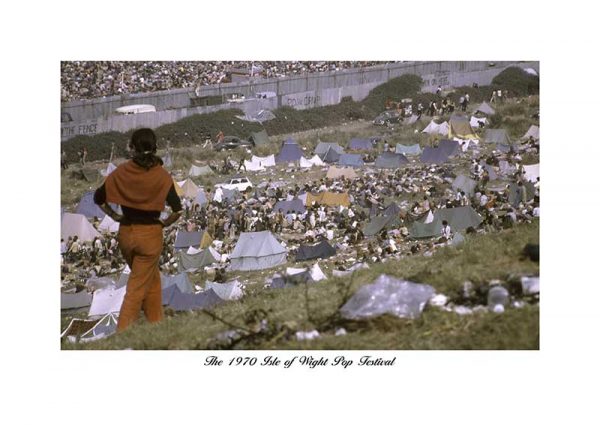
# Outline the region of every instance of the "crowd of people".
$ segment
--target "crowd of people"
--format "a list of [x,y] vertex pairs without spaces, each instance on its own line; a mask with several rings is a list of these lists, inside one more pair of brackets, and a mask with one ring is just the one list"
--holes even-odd
[[[351,180],[343,178],[334,180],[324,178],[300,184],[294,183],[283,185],[270,179],[262,186],[228,197],[217,195],[211,188],[204,189],[208,203],[200,205],[189,199],[183,199],[183,220],[166,233],[160,262],[162,271],[171,274],[178,273],[177,257],[173,248],[177,231],[205,230],[218,243],[217,247],[222,256],[218,269],[218,280],[227,279],[226,266],[241,232],[249,232],[269,230],[286,243],[290,259],[301,244],[312,244],[326,239],[343,254],[333,258],[335,268],[341,270],[349,266],[343,259],[349,257],[357,261],[372,262],[386,261],[386,258],[429,253],[451,241],[455,232],[448,222],[443,222],[443,236],[422,241],[411,239],[409,232],[411,223],[422,220],[429,214],[439,209],[470,205],[484,219],[480,227],[466,229],[466,233],[498,231],[522,222],[529,222],[539,215],[539,178],[535,185],[535,193],[528,194],[524,176],[521,152],[539,152],[539,142],[530,138],[517,149],[506,153],[495,151],[486,154],[473,151],[470,160],[470,177],[478,183],[472,195],[453,188],[450,183],[456,175],[456,164],[450,163],[435,166],[423,164],[409,166],[393,171],[372,170],[369,165],[361,177]],[[109,237],[102,242],[94,241],[85,248],[75,240],[67,241],[64,251],[65,267],[76,266],[100,275],[123,265],[113,238]],[[348,193],[351,202],[349,207],[318,205],[306,205],[306,211],[276,211],[275,206],[280,201],[291,200],[308,193],[325,192]],[[399,212],[392,228],[385,228],[372,238],[365,238],[364,227],[373,216],[380,214],[393,202],[399,202]],[[503,179],[517,185],[517,202],[510,199],[508,186],[490,188],[490,174],[486,166],[498,168],[500,160],[508,164]],[[102,259],[108,261],[110,253],[110,264],[102,268]],[[387,150],[394,150],[386,141],[382,140],[387,145]],[[364,155],[366,161],[375,159]]]
[[243,70],[250,75],[269,78],[327,71],[331,71],[382,64],[388,62],[360,61],[294,61],[288,62],[272,61],[105,61],[62,61],[61,66],[61,102],[85,99],[90,99],[132,93],[147,92],[192,87],[230,82],[232,71]]

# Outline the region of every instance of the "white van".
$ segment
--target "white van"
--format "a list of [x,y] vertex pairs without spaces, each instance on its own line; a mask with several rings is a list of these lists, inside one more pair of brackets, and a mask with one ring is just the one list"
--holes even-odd
[[155,106],[147,104],[138,104],[134,105],[129,105],[117,108],[115,111],[116,114],[126,115],[150,112],[156,112]]

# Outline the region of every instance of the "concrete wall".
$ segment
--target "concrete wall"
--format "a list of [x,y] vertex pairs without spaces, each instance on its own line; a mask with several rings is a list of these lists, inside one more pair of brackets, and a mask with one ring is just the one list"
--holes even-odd
[[[424,79],[423,91],[435,91],[439,84],[444,88],[475,84],[482,85],[490,84],[494,76],[508,66],[518,64],[514,62],[496,62],[494,67],[489,67],[488,62],[440,62],[408,62],[334,72],[329,72],[293,77],[266,79],[257,79],[212,86],[202,86],[198,92],[199,96],[221,96],[232,93],[242,93],[248,98],[255,98],[255,93],[269,91],[278,93],[276,97],[267,99],[250,99],[244,102],[201,107],[190,107],[190,99],[196,96],[194,89],[180,89],[160,92],[144,93],[65,103],[61,108],[62,113],[69,113],[73,121],[61,124],[61,140],[63,141],[80,134],[95,134],[110,131],[124,132],[142,126],[155,128],[195,114],[204,114],[224,109],[237,108],[249,113],[286,106],[302,109],[339,103],[343,97],[350,96],[356,101],[364,99],[373,88],[393,78],[406,74],[418,74]],[[114,110],[119,107],[132,104],[151,104],[156,106],[158,112],[123,116],[114,115]],[[518,66],[531,67],[539,71],[539,62],[520,62]]]

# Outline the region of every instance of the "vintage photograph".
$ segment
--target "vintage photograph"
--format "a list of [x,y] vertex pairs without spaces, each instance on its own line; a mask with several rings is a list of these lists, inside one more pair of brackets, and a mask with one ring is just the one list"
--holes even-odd
[[69,350],[539,350],[540,128],[540,62],[535,60],[495,61],[317,61],[243,60],[221,61],[60,61],[61,240],[60,245],[60,348]]

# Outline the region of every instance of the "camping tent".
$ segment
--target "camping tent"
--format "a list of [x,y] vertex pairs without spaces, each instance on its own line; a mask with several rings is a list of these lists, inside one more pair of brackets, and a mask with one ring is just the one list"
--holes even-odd
[[106,215],[105,216],[100,223],[98,227],[99,230],[105,232],[109,232],[114,233],[118,232],[119,228],[119,222],[114,221],[110,216]]
[[523,135],[522,139],[529,139],[530,136],[534,138],[535,140],[539,140],[539,127],[535,125],[531,125],[527,132]]
[[360,154],[351,154],[345,153],[340,155],[338,162],[339,165],[342,166],[358,167],[362,167],[364,164],[362,157]]
[[409,155],[419,155],[421,152],[421,148],[419,144],[407,145],[397,144],[395,148],[395,152],[398,154]]
[[200,189],[197,194],[194,200],[195,203],[201,206],[209,202],[208,198],[204,190]]
[[316,194],[309,193],[307,194],[306,205],[312,206],[313,202],[321,205],[332,206],[343,206],[348,207],[350,204],[349,194],[345,192],[341,193],[326,192],[322,192],[315,195]]
[[275,158],[275,163],[283,163],[290,162],[299,161],[303,155],[301,150],[299,146],[295,143],[289,143],[288,144],[286,140],[281,148],[280,152]]
[[102,211],[98,205],[94,203],[94,191],[87,191],[82,197],[76,209],[76,214],[81,214],[89,218],[98,217],[96,218],[102,219],[106,214]]
[[432,135],[439,134],[444,136],[448,136],[449,126],[447,122],[444,122],[440,124],[434,123],[436,122],[432,119],[422,132],[425,133]]
[[388,215],[384,215],[372,217],[370,221],[364,226],[363,232],[365,236],[373,236],[379,233],[384,229],[394,226],[398,224],[398,216],[393,214]]
[[458,175],[455,179],[452,184],[452,188],[456,191],[464,191],[466,195],[473,196],[476,185],[477,187],[477,182],[464,175]]
[[382,152],[377,158],[374,165],[377,168],[384,168],[393,169],[398,168],[403,165],[409,162],[407,158],[404,155],[391,152]]
[[101,316],[110,313],[119,313],[125,294],[127,286],[126,285],[122,287],[116,287],[110,286],[105,288],[99,289],[94,292],[88,316]]
[[205,231],[194,231],[190,232],[184,231],[178,231],[176,237],[174,244],[174,249],[186,249],[190,247],[194,247],[205,248],[212,243],[212,237]]
[[480,112],[486,115],[491,115],[495,114],[495,110],[488,104],[485,102],[483,102],[475,108],[475,112]]
[[168,306],[175,311],[199,310],[209,308],[224,302],[212,289],[196,294],[188,294],[182,293],[175,285],[171,288],[166,288],[163,292],[163,304]]
[[224,283],[219,283],[207,281],[205,285],[205,290],[213,290],[221,299],[226,300],[237,300],[243,296],[242,284],[237,280],[232,281]]
[[181,272],[176,275],[165,275],[161,273],[161,288],[163,289],[168,288],[172,286],[176,286],[182,293],[194,293],[194,288],[188,277],[187,273]]
[[477,139],[477,136],[470,125],[469,119],[465,116],[453,115],[450,119],[449,124],[449,128],[448,137],[452,138],[457,137],[463,139]]
[[261,163],[244,160],[244,167],[246,171],[261,171],[265,170],[265,168]]
[[181,187],[182,191],[184,197],[193,198],[197,196],[199,189],[197,185],[189,178],[187,179],[186,179]]
[[506,130],[504,129],[486,129],[485,134],[485,139],[484,137],[486,143],[494,143],[504,145],[509,145],[512,143],[510,139]]
[[472,116],[470,120],[470,124],[472,128],[480,128],[483,124],[483,126],[487,125],[487,118],[484,117],[480,118],[473,116]]
[[319,258],[328,258],[336,254],[336,250],[326,241],[323,241],[315,245],[301,245],[298,249],[296,256],[296,261],[304,261]]
[[354,138],[349,141],[349,147],[348,145],[349,150],[373,150],[373,145],[370,139],[362,139]]
[[341,155],[342,154],[338,153],[335,149],[330,147],[325,153],[320,155],[321,159],[326,163],[336,163],[338,162]]
[[[522,201],[522,195],[521,190],[516,183],[511,183],[509,186],[509,192],[508,196],[509,204],[513,206],[513,207],[517,207]],[[531,182],[525,181],[523,185],[525,189],[526,193],[526,200],[529,201],[533,199],[535,195],[535,188]]]
[[443,150],[440,148],[425,147],[420,157],[420,161],[424,163],[435,164],[440,164],[448,161],[449,157],[448,152]]
[[320,156],[321,158],[325,154],[326,154],[329,149],[332,149],[339,154],[340,154],[344,153],[344,149],[337,143],[336,143],[319,142],[315,149],[314,153]]
[[91,305],[92,298],[92,294],[84,290],[77,293],[70,294],[61,292],[61,310],[72,309],[86,307]]
[[253,132],[248,139],[249,141],[253,142],[257,146],[263,145],[269,143],[268,135],[266,131],[264,129],[259,132]]
[[91,241],[96,237],[100,237],[100,235],[88,220],[86,217],[81,214],[64,213],[61,220],[61,236],[65,241],[72,236],[77,236],[79,240],[83,242],[87,241]]
[[525,179],[531,182],[536,182],[538,177],[539,177],[539,162],[538,164],[528,165],[523,166],[524,171],[525,175],[524,174]]
[[443,152],[449,156],[453,156],[461,153],[461,147],[458,141],[454,140],[441,140],[439,143],[439,149]]
[[109,175],[117,168],[113,163],[109,163],[107,166],[106,170],[101,170],[100,173],[103,177],[107,177]]
[[280,201],[276,203],[273,209],[273,212],[281,211],[284,215],[290,212],[295,212],[300,214],[305,213],[306,209],[301,199],[296,198],[289,201]]
[[231,261],[231,270],[259,270],[277,266],[286,262],[286,250],[275,238],[271,232],[267,231],[261,232],[242,232],[230,257]]
[[446,208],[442,208],[435,211],[434,218],[430,223],[416,222],[410,226],[409,233],[412,238],[421,238],[436,237],[441,235],[442,227],[442,221],[447,220],[453,232],[456,232],[467,229],[469,227],[477,228],[482,221],[481,217],[471,206],[462,206],[464,207]]
[[331,179],[335,179],[339,178],[344,177],[348,179],[354,179],[358,177],[358,176],[353,168],[340,168],[335,166],[331,166],[326,174],[326,178]]
[[276,165],[275,160],[275,154],[274,156],[273,154],[266,157],[252,156],[251,161],[251,162],[259,164],[263,167],[269,167],[274,166]]
[[192,269],[200,269],[204,267],[212,264],[218,262],[212,254],[211,250],[207,248],[195,254],[189,254],[185,251],[181,250],[176,253],[177,262],[179,271],[182,272]]
[[300,166],[304,168],[309,168],[313,166],[322,166],[326,165],[321,159],[318,155],[314,155],[313,157],[309,159],[305,159],[304,157],[301,157],[300,162]]
[[210,175],[214,174],[213,170],[207,165],[203,166],[197,166],[192,164],[189,171],[188,175],[191,177],[201,176],[206,175]]

